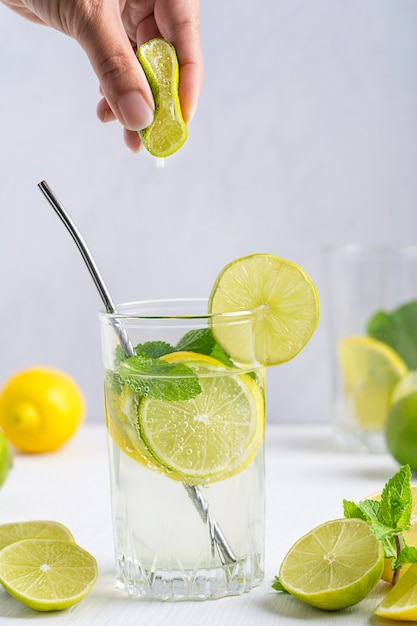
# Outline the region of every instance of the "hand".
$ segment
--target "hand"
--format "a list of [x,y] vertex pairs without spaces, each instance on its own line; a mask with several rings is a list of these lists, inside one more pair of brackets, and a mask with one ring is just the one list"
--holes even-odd
[[100,121],[107,122],[117,119],[124,127],[125,144],[136,153],[142,145],[137,132],[150,124],[153,118],[154,104],[150,87],[135,54],[136,47],[154,37],[164,37],[174,45],[177,51],[180,67],[179,95],[185,122],[190,120],[196,107],[203,80],[203,67],[200,37],[198,0],[1,0],[4,4],[31,21],[50,26],[74,38],[84,49],[99,80],[103,98],[96,109]]

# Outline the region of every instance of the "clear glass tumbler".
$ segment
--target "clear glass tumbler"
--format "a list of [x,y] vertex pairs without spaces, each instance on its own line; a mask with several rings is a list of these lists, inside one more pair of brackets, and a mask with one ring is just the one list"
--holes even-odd
[[[379,312],[381,319],[387,319],[395,309],[406,306],[409,314],[417,297],[417,246],[399,247],[372,247],[356,245],[346,245],[325,249],[325,268],[328,280],[329,326],[332,352],[333,406],[334,432],[339,448],[349,451],[380,452],[386,451],[385,436],[385,423],[397,377],[404,375],[403,353],[388,343],[391,332],[370,333],[369,321]],[[406,311],[395,319],[400,328]],[[410,362],[408,370],[414,366]]]
[[[224,324],[246,344],[250,356],[258,311],[249,311],[223,315],[209,315],[207,299],[136,302],[117,306],[118,315],[100,313],[103,360],[105,401],[110,463],[111,493],[118,586],[133,595],[162,600],[208,599],[245,593],[263,580],[264,560],[264,370],[254,358],[245,363],[234,363],[215,341],[216,328]],[[122,333],[135,348],[134,355],[129,356]]]

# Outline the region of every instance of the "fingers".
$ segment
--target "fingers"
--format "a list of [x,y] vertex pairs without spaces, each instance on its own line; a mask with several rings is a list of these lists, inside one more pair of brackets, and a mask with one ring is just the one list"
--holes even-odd
[[98,116],[104,121],[110,120],[110,111],[128,130],[139,130],[149,126],[153,119],[154,105],[152,94],[146,78],[137,60],[131,44],[123,26],[117,4],[112,1],[105,1],[98,3],[92,3],[92,17],[84,29],[79,32],[78,39],[85,50],[98,77],[103,95],[107,104],[100,103],[98,109]]

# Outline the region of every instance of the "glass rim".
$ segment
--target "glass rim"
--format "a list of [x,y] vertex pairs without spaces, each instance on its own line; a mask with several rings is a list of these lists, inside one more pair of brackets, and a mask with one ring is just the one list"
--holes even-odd
[[[183,304],[184,308],[188,304],[200,304],[209,302],[209,298],[205,297],[182,297],[180,298],[168,298],[141,300],[119,303],[115,305],[116,312],[109,312],[105,310],[100,310],[99,315],[100,319],[107,320],[153,320],[157,321],[162,320],[200,320],[227,319],[237,321],[240,319],[246,319],[260,315],[266,309],[266,305],[262,304],[252,309],[246,309],[215,313],[211,313],[208,311],[200,313],[155,313],[147,314],[143,312],[134,312],[133,308],[141,308]],[[132,309],[129,311],[123,311],[123,309]]]

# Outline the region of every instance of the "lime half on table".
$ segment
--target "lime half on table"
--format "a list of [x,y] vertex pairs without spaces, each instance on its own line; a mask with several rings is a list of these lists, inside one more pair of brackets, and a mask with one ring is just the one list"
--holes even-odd
[[290,360],[298,354],[310,339],[317,325],[319,317],[319,300],[315,285],[306,273],[299,265],[271,254],[255,254],[233,261],[224,268],[215,282],[209,301],[209,309],[212,314],[225,314],[240,311],[260,310],[259,318],[254,327],[253,345],[242,336],[242,328],[240,324],[227,323],[226,317],[214,316],[212,322],[212,330],[216,340],[227,354],[237,363],[253,363],[254,356],[259,363],[267,366],[280,364]]

